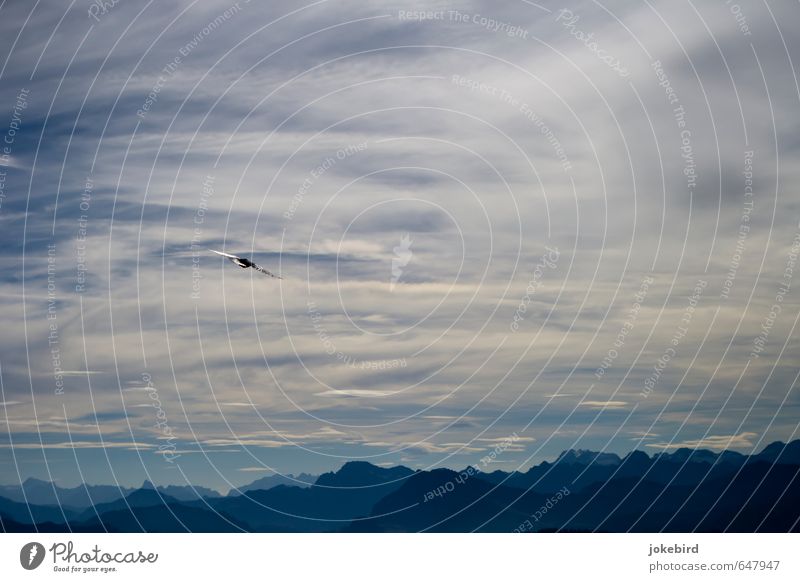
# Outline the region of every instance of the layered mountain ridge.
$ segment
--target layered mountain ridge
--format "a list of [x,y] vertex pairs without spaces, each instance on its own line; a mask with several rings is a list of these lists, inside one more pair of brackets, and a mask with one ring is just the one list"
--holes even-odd
[[362,461],[347,462],[340,469],[319,475],[271,475],[223,494],[201,486],[157,486],[146,480],[139,489],[96,484],[67,488],[31,478],[16,486],[0,486],[0,524],[4,531],[101,532],[126,532],[251,531],[278,532],[563,531],[799,531],[800,512],[800,440],[784,444],[776,441],[755,455],[684,448],[650,455],[636,450],[621,457],[615,454],[577,449],[562,452],[553,462],[543,462],[525,471],[483,471],[471,466],[457,472],[449,469],[415,470],[402,466],[384,468]]

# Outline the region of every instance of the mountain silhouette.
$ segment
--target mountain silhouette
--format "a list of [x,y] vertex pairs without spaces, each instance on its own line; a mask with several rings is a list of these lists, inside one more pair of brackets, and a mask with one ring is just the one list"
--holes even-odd
[[174,485],[160,486],[155,486],[149,481],[145,481],[140,489],[147,489],[156,490],[160,493],[180,501],[186,501],[207,498],[221,497],[220,493],[215,490],[200,486],[178,486]]
[[773,463],[800,465],[800,440],[796,440],[786,444],[779,442],[774,442],[769,445],[760,453],[756,456],[758,459]]
[[680,448],[651,455],[639,450],[623,455],[577,449],[564,451],[553,462],[544,461],[524,471],[483,472],[474,467],[417,471],[403,466],[379,467],[363,461],[353,461],[318,477],[269,475],[224,496],[203,486],[156,486],[147,480],[137,490],[98,484],[66,488],[31,478],[16,486],[0,486],[0,527],[7,532],[421,532],[561,532],[565,531],[642,532],[800,532],[800,441],[768,444],[760,453],[749,455],[728,451]]
[[574,464],[586,466],[593,464],[603,466],[612,466],[617,465],[622,461],[618,455],[611,453],[596,452],[579,449],[571,449],[561,453],[555,463]]
[[267,490],[248,491],[245,495],[209,501],[213,507],[230,515],[242,516],[252,529],[258,531],[337,531],[348,525],[350,521],[368,513],[375,503],[401,486],[404,479],[414,473],[411,469],[404,467],[381,468],[365,462],[349,462],[337,471],[321,475],[312,486],[303,488],[280,485]]
[[33,478],[28,478],[20,485],[0,485],[0,496],[14,501],[30,503],[40,505],[63,505],[80,508],[88,507],[96,503],[102,503],[121,498],[134,490],[129,488],[107,485],[81,485],[71,488],[63,488],[53,483]]
[[325,487],[354,488],[364,488],[399,481],[414,473],[414,471],[404,466],[398,466],[390,468],[381,468],[364,461],[352,461],[344,464],[338,471],[321,474],[314,485]]
[[285,475],[277,474],[266,476],[258,479],[249,484],[236,488],[231,489],[228,493],[228,496],[237,496],[251,491],[266,490],[273,488],[279,485],[293,486],[302,488],[309,487],[316,482],[317,477],[306,473],[301,473],[296,476],[292,474]]

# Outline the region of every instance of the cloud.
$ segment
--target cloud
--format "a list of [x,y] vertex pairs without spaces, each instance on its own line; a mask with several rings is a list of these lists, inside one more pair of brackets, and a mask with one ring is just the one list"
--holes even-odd
[[639,440],[651,438],[655,438],[660,436],[659,434],[647,431],[633,431],[628,434],[632,434],[631,440]]
[[482,446],[471,446],[467,443],[459,442],[442,443],[438,444],[426,441],[394,443],[388,442],[377,441],[373,442],[365,442],[364,446],[386,448],[392,451],[401,451],[406,454],[456,453],[466,453],[481,452],[488,449]]
[[591,408],[602,409],[618,409],[627,407],[630,403],[626,401],[611,400],[605,401],[586,400],[581,402],[580,401],[580,405]]
[[392,396],[392,392],[362,389],[345,389],[341,390],[337,389],[335,390],[328,390],[317,394],[317,396],[332,397],[383,397]]
[[228,439],[222,438],[216,439],[208,439],[198,442],[199,445],[209,447],[221,447],[234,445],[238,446],[247,447],[279,448],[294,445],[291,442],[268,439],[236,439],[232,438]]
[[[631,411],[630,425],[666,445],[681,426],[683,443],[709,443],[702,434],[761,434],[769,422],[778,439],[792,434],[797,410],[783,400],[793,381],[799,344],[790,327],[800,299],[788,292],[758,359],[749,358],[780,287],[798,228],[799,201],[777,187],[799,179],[797,95],[791,63],[800,59],[795,5],[753,6],[746,11],[752,36],[743,38],[726,5],[709,3],[687,17],[684,7],[579,1],[569,8],[605,52],[621,59],[631,75],[621,78],[555,20],[557,14],[532,5],[466,0],[458,11],[490,17],[528,30],[528,38],[514,38],[471,21],[407,21],[397,16],[409,3],[336,2],[302,7],[284,1],[245,4],[166,72],[194,36],[232,5],[228,2],[180,3],[142,12],[139,1],[119,3],[97,24],[78,6],[65,13],[4,4],[0,38],[17,39],[0,86],[0,133],[7,131],[21,85],[30,91],[3,180],[0,303],[4,423],[32,467],[40,429],[55,443],[68,442],[66,418],[85,449],[99,432],[110,439],[115,473],[142,471],[123,454],[126,443],[159,442],[149,380],[183,450],[277,455],[291,470],[327,470],[335,459],[379,456],[406,448],[416,461],[435,463],[457,452],[475,456],[532,420],[529,438],[545,445],[530,454],[543,456],[583,435],[586,447],[606,448],[620,427],[598,411]],[[698,186],[689,191],[680,126],[653,62],[658,60],[685,110]],[[286,277],[274,283],[205,255],[208,247],[238,251]],[[745,207],[745,151],[752,151],[754,202],[743,244],[739,242]],[[413,256],[392,285],[394,248],[410,233]],[[687,328],[680,323],[698,278],[708,281]],[[220,475],[235,466],[213,467],[196,453],[189,463],[197,475]],[[676,350],[646,398],[642,388],[670,347]],[[547,248],[559,250],[555,267],[536,268]],[[719,415],[720,401],[731,411],[747,410],[759,393],[751,415]],[[64,451],[56,466],[75,467],[70,451]],[[162,85],[145,113],[139,114],[157,83]],[[105,459],[85,469],[108,472]]]
[[40,443],[20,443],[16,442],[12,445],[10,444],[0,443],[0,448],[27,449],[114,449],[120,448],[131,450],[146,450],[155,448],[155,445],[139,442],[101,441],[70,441],[68,442]]
[[752,440],[759,435],[753,432],[743,432],[736,435],[724,435],[708,436],[700,439],[683,441],[674,443],[670,442],[654,443],[650,443],[645,446],[666,450],[685,448],[710,449],[717,450],[738,449],[752,449],[754,446]]

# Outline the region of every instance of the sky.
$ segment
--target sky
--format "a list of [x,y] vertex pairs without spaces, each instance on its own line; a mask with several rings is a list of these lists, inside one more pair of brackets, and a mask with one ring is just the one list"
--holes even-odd
[[[800,141],[797,6],[791,3],[591,2],[468,1],[166,2],[5,2],[0,5],[0,321],[0,481],[11,484],[32,476],[58,483],[195,483],[225,490],[274,473],[323,473],[353,459],[422,469],[484,463],[506,471],[526,468],[569,448],[656,454],[685,446],[748,452],[797,437],[800,199],[797,195]],[[283,277],[280,281],[234,265],[207,249],[243,255]]]

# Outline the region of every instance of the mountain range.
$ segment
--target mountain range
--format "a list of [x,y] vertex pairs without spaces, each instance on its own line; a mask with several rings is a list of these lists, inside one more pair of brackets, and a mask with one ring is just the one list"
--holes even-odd
[[557,531],[720,532],[800,532],[800,439],[787,444],[774,442],[755,455],[684,448],[652,455],[635,450],[622,457],[611,453],[576,450],[563,451],[553,462],[543,462],[523,472],[486,471],[470,466],[458,471],[447,469],[415,470],[402,466],[383,468],[361,461],[346,462],[339,470],[319,475],[271,475],[224,494],[200,486],[156,486],[146,480],[140,488],[88,484],[66,489],[52,483],[29,478],[18,486],[0,486],[0,526],[5,532],[420,532],[548,532]]

